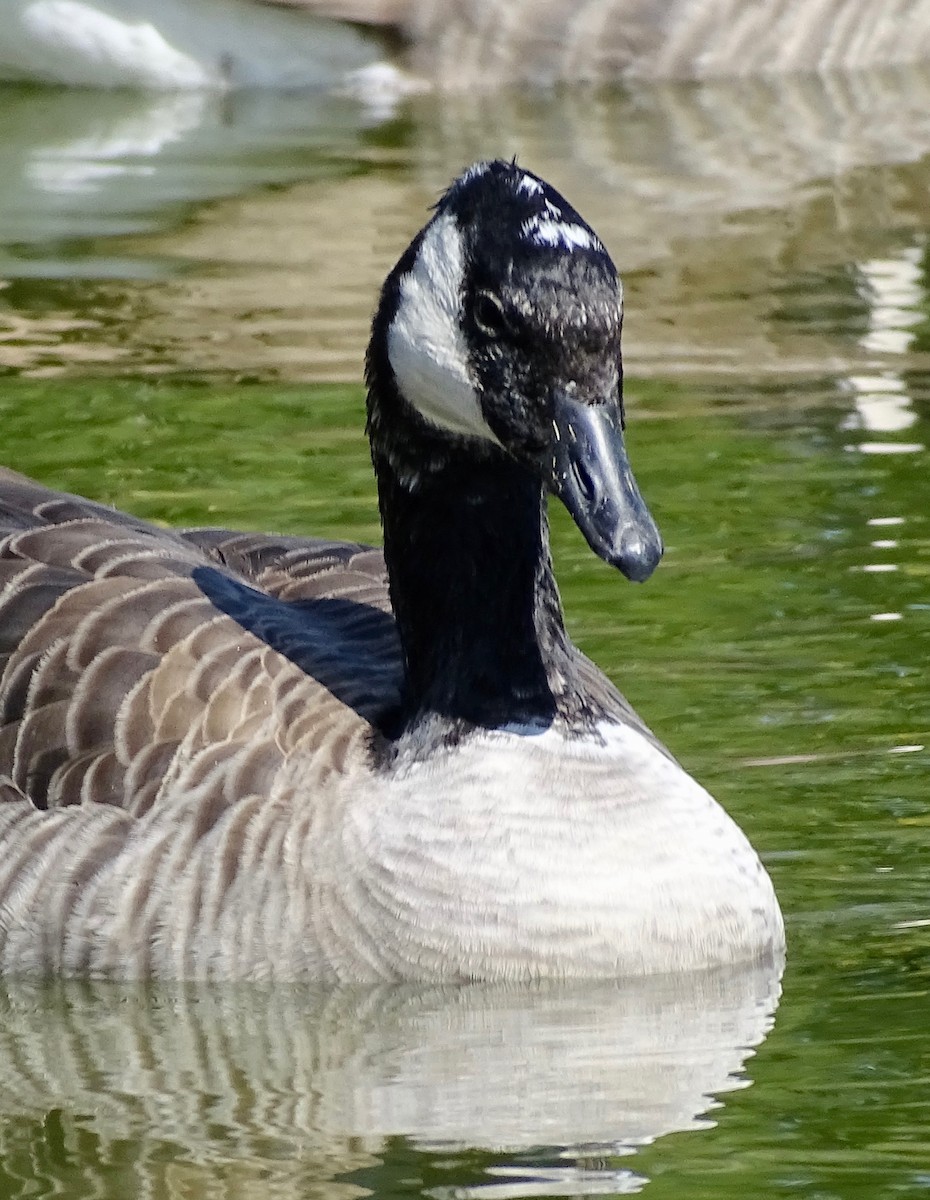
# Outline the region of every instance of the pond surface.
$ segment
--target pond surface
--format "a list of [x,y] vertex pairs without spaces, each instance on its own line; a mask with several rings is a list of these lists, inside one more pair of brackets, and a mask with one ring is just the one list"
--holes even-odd
[[643,1192],[654,1199],[803,1196],[815,1200],[925,1196],[930,1184],[930,522],[930,72],[912,70],[818,80],[499,95],[466,101],[419,97],[388,117],[327,96],[177,97],[0,89],[0,459],[12,467],[164,522],[229,524],[378,540],[359,379],[368,321],[380,281],[445,183],[472,158],[514,154],[565,192],[602,235],[625,277],[629,439],[638,478],[667,539],[666,562],[647,587],[633,588],[595,559],[562,513],[553,511],[556,566],[573,636],[603,666],[677,755],[728,807],[766,859],[787,916],[790,957],[781,987],[763,972],[592,988],[342,991],[7,985],[0,991],[0,1196],[512,1198]]

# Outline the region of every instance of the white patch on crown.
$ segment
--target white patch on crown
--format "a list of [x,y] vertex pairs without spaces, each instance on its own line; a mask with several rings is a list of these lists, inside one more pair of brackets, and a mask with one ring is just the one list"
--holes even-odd
[[567,249],[579,248],[586,249],[601,249],[601,243],[591,232],[582,226],[561,220],[553,220],[537,215],[526,221],[521,228],[522,235],[534,244],[555,247],[562,246]]
[[489,171],[490,164],[485,161],[477,161],[467,168],[459,178],[458,183],[463,184],[486,175]]
[[542,185],[539,181],[528,175],[524,175],[521,179],[518,185],[517,190],[527,195],[537,195],[542,193],[543,189]]
[[475,436],[499,444],[482,413],[468,365],[468,355],[462,327],[463,246],[460,233],[452,215],[437,217],[428,227],[411,270],[400,281],[400,303],[388,333],[388,356],[401,394],[430,424],[457,434]]

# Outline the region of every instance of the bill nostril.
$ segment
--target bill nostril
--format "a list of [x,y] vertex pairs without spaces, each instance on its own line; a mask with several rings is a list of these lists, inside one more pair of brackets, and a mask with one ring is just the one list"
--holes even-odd
[[590,504],[594,502],[597,492],[596,482],[585,463],[582,459],[574,459],[571,464],[571,469],[575,480],[586,501]]

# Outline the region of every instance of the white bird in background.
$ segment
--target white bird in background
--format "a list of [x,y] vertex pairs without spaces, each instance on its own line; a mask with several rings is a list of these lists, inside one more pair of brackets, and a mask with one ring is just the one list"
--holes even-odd
[[[425,0],[18,0],[0,0],[0,78],[95,86],[131,86],[166,89],[295,88],[345,86],[404,91],[411,79],[384,57],[395,58],[418,79],[447,88],[623,78],[703,78],[864,68],[930,61],[930,0],[697,0]],[[375,34],[399,35],[403,48],[398,57]],[[354,71],[365,70],[359,85]]]
[[353,72],[371,65],[382,55],[376,40],[347,24],[314,17],[303,12],[245,0],[0,0],[0,78],[79,86],[132,87],[168,90],[227,90],[249,88],[330,88],[338,86]]

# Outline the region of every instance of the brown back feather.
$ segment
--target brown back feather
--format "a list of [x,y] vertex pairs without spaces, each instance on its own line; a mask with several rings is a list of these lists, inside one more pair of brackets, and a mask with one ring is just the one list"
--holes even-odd
[[28,798],[37,807],[55,807],[95,801],[141,815],[181,773],[186,787],[213,774],[220,808],[250,794],[267,795],[276,774],[293,750],[326,747],[329,770],[340,770],[353,755],[364,752],[375,725],[399,704],[402,670],[380,552],[357,545],[209,529],[183,533],[164,530],[92,502],[54,492],[9,470],[0,469],[0,802]]

